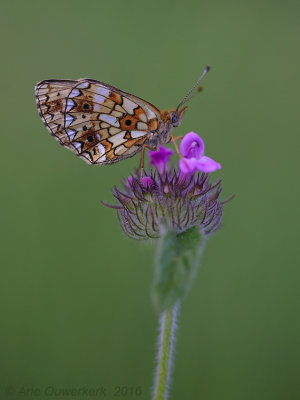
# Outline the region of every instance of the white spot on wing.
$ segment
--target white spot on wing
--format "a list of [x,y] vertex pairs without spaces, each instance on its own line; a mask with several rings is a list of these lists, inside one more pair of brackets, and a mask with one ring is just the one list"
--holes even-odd
[[146,108],[145,112],[146,112],[148,119],[158,118],[157,117],[157,116],[151,109],[147,108]]
[[76,131],[72,129],[68,129],[67,132],[68,135],[71,140],[73,140],[74,137],[77,131]]
[[98,149],[100,153],[100,157],[96,160],[96,163],[100,163],[106,161],[106,154],[105,156],[106,149],[103,145],[99,144],[98,145]]
[[142,131],[134,130],[130,132],[132,137],[133,138],[137,138],[143,136],[145,136],[146,132],[145,134],[145,131]]
[[139,106],[138,105],[130,100],[124,97],[123,100],[123,102],[122,107],[128,112],[126,113],[133,114],[134,114],[134,109]]
[[96,94],[94,96],[94,102],[101,104],[106,100],[106,98],[100,95]]
[[101,95],[105,97],[108,97],[110,93],[110,90],[107,89],[102,87],[97,87],[96,92]]
[[73,122],[75,118],[71,115],[70,114],[66,114],[65,120],[65,124],[67,128],[72,122]]
[[147,118],[145,114],[144,113],[140,113],[139,115],[139,119],[143,121],[143,122],[147,122]]
[[76,104],[72,99],[68,99],[67,104],[67,106],[66,111],[70,111]]
[[110,125],[112,126],[119,127],[120,125],[118,119],[116,117],[106,114],[101,114],[99,115],[99,119],[101,119],[101,120],[106,122]]
[[73,143],[73,144],[80,153],[81,151],[81,144],[76,142]]
[[101,157],[97,159],[96,163],[100,163],[106,161],[106,155],[105,155],[101,156]]
[[69,97],[78,97],[80,95],[80,91],[77,89],[73,89],[70,94]]
[[103,156],[105,154],[106,150],[106,149],[102,144],[98,144],[97,146],[101,156]]
[[137,124],[137,128],[143,130],[148,130],[148,128],[147,124],[146,124],[142,122],[138,122]]
[[77,86],[78,88],[83,89],[88,88],[89,84],[88,82],[83,82],[81,83]]

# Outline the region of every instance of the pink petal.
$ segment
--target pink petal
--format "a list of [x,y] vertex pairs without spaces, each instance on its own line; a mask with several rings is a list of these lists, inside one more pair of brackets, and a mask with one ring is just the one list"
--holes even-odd
[[204,154],[205,145],[201,137],[194,132],[190,132],[185,135],[180,144],[180,151],[183,156],[183,157],[190,158],[194,158],[198,159],[202,157]]
[[148,155],[150,159],[150,165],[154,165],[158,170],[161,174],[167,168],[170,157],[173,155],[173,151],[171,149],[160,146],[160,148],[156,151],[150,151],[149,150]]
[[183,174],[190,175],[194,174],[199,168],[198,167],[198,160],[195,158],[186,158],[184,157],[180,159],[179,164],[180,169]]
[[219,169],[221,169],[221,165],[220,164],[209,157],[205,156],[204,156],[199,159],[201,160],[197,160],[198,164],[198,169],[202,171],[203,172],[208,173],[213,172]]

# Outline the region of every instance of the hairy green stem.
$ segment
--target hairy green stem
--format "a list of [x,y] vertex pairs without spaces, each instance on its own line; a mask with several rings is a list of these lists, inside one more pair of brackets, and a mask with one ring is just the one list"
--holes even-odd
[[194,227],[186,231],[178,234],[171,231],[166,231],[161,237],[157,247],[156,260],[156,266],[152,290],[152,296],[154,305],[160,312],[160,333],[158,343],[157,365],[155,377],[153,396],[152,400],[167,400],[169,390],[175,339],[176,322],[179,305],[184,297],[188,293],[195,278],[200,265],[201,257],[205,246],[206,238],[200,231],[198,227]]
[[157,366],[155,377],[155,382],[153,394],[153,400],[166,400],[168,397],[168,389],[172,367],[172,360],[174,349],[176,322],[179,305],[178,301],[173,307],[161,313],[160,322],[160,331],[158,347]]

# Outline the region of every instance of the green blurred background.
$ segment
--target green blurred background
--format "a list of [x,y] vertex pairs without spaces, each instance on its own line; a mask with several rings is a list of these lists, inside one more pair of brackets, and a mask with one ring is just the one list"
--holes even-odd
[[36,82],[44,79],[89,77],[106,82],[144,98],[162,109],[176,106],[209,62],[213,67],[203,82],[204,92],[192,101],[177,135],[194,130],[205,140],[208,155],[222,163],[223,169],[211,178],[223,177],[223,200],[234,192],[237,198],[225,207],[223,228],[208,242],[198,279],[182,307],[171,400],[300,399],[299,246],[298,224],[299,148],[299,1],[133,1],[53,1],[3,1],[1,7],[1,169],[1,285],[0,296],[1,318],[1,393],[2,399],[49,398],[44,391],[48,386],[58,388],[106,388],[106,399],[113,399],[115,386],[142,387],[142,395],[122,398],[150,399],[157,330],[157,317],[150,302],[149,291],[153,273],[154,244],[130,241],[121,231],[114,211],[101,206],[100,199],[112,202],[111,188],[138,165],[138,157],[107,167],[91,167],[60,146],[49,134],[38,116],[33,91]]

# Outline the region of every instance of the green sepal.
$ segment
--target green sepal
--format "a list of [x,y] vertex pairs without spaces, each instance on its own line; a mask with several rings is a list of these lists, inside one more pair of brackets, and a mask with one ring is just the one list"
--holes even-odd
[[155,308],[160,312],[164,311],[173,306],[177,301],[182,299],[186,295],[190,288],[198,266],[201,251],[204,238],[202,236],[198,227],[193,227],[186,231],[178,234],[168,230],[160,237],[157,249],[156,258],[155,273],[152,288],[152,298]]

